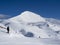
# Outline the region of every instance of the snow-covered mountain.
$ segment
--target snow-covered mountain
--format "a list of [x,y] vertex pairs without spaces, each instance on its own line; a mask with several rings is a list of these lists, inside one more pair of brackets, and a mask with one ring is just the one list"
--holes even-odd
[[[0,34],[1,34],[5,33],[4,34],[8,31],[6,29],[8,25],[10,29],[10,34],[9,32],[10,36],[10,37],[15,35],[18,37],[19,35],[19,37],[23,37],[26,38],[24,37],[28,38],[26,37],[31,38],[29,37],[36,38],[50,38],[57,39],[55,38],[60,39],[60,20],[49,18],[45,18],[39,15],[29,11],[25,11],[23,12],[19,15],[8,19],[6,20],[1,21],[0,26]],[[1,29],[1,27],[2,27],[2,28]],[[16,34],[17,34],[18,35],[16,35]]]
[[[35,38],[36,37],[39,38],[37,37],[46,38],[56,38],[56,37],[60,38],[60,27],[59,29],[60,25],[59,26],[60,22],[60,21],[54,19],[46,18],[43,17],[39,15],[29,11],[25,11],[23,12],[19,15],[15,17],[13,17],[2,22],[3,25],[7,27],[8,26],[9,26],[11,30],[10,31],[12,30],[18,33],[22,33],[25,37],[27,35],[28,38],[28,34],[25,33],[29,33],[28,32],[33,34]],[[24,32],[24,33],[23,34],[23,32]],[[58,32],[58,33],[57,34],[57,32]],[[29,36],[30,36],[30,35],[29,34]],[[59,35],[59,36],[58,37],[58,35]]]

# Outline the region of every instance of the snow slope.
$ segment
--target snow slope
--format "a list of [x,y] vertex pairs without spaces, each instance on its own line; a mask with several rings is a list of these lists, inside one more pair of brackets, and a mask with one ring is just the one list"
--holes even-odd
[[[59,45],[60,43],[59,42],[60,42],[60,28],[59,27],[60,27],[60,20],[56,20],[56,19],[45,18],[39,15],[29,11],[24,11],[24,12],[22,12],[21,14],[15,17],[13,17],[3,21],[0,23],[0,35],[1,37],[0,37],[0,43],[1,45]],[[10,29],[10,33],[8,34],[6,32],[8,31],[6,29],[8,25]],[[1,27],[3,27],[2,29]],[[1,35],[2,35],[2,36]],[[4,39],[3,39],[4,38]],[[21,42],[21,43],[20,43]]]

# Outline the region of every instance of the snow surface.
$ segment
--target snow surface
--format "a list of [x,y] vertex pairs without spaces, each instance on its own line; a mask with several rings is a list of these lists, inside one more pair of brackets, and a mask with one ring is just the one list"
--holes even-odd
[[[24,11],[26,12],[23,12],[19,15],[15,17],[10,18],[6,20],[3,20],[0,24],[0,45],[60,45],[60,20],[53,19],[47,18],[45,18],[39,15],[29,11]],[[7,30],[7,28],[6,30],[7,26],[9,26],[10,31],[9,35],[7,32],[6,34]]]

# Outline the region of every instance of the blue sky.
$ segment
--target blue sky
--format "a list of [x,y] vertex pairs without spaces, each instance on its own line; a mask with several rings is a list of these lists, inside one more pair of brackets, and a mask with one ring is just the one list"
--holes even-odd
[[60,0],[0,0],[0,14],[1,14],[13,17],[13,16],[17,16],[18,15],[22,12],[27,10],[30,11],[34,12],[44,17],[53,18],[60,19]]

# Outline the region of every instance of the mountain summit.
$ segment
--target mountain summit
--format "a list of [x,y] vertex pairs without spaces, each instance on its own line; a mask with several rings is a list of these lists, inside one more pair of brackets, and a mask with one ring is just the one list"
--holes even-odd
[[25,22],[36,22],[45,21],[45,19],[39,15],[29,11],[25,11],[23,12],[19,15],[11,19],[17,20],[21,20]]

